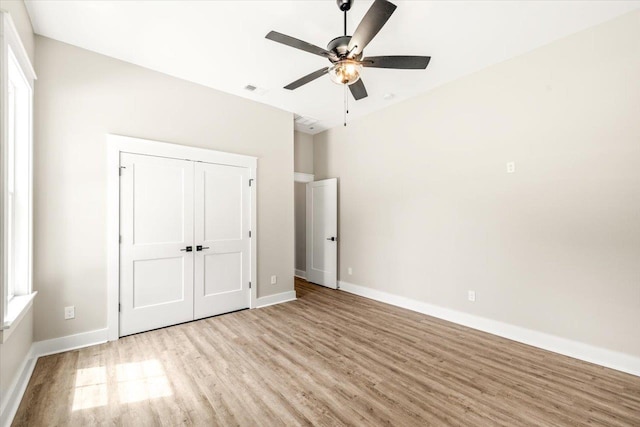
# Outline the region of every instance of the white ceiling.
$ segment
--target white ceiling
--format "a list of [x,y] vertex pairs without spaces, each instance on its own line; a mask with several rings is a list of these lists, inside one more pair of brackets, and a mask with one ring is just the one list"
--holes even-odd
[[[272,29],[323,47],[333,38],[342,34],[342,16],[334,0],[305,1],[59,1],[26,1],[35,33],[226,92],[251,99],[318,120],[312,127],[297,125],[298,130],[314,133],[342,124],[343,110],[343,88],[335,84],[326,76],[294,91],[282,89],[284,85],[328,64],[326,59],[267,40],[263,37]],[[350,120],[427,91],[445,83],[640,7],[640,1],[394,1],[398,8],[383,29],[365,51],[365,55],[430,55],[432,59],[427,71],[403,70],[365,69],[362,75],[370,97],[357,102],[350,98]],[[372,2],[357,0],[347,18],[350,35]],[[253,93],[243,90],[248,83],[260,89]],[[392,99],[385,99],[385,94],[393,94]]]

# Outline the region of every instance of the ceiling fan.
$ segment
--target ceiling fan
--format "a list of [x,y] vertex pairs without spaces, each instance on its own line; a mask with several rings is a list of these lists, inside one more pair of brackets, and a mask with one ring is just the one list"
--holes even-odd
[[353,0],[337,0],[338,7],[344,12],[344,35],[335,38],[328,43],[327,50],[284,34],[272,31],[267,34],[266,38],[301,50],[327,58],[331,62],[331,66],[325,67],[311,73],[291,83],[283,88],[290,90],[296,89],[328,73],[333,81],[338,84],[348,85],[351,93],[356,100],[367,98],[367,92],[360,75],[363,67],[374,68],[403,69],[425,69],[430,61],[430,56],[379,56],[363,57],[363,50],[382,28],[396,9],[396,5],[386,0],[375,0],[356,29],[352,36],[347,36],[347,13],[351,8]]

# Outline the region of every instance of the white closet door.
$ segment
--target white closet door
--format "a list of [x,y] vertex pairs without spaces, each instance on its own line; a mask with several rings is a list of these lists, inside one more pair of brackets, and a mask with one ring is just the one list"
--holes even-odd
[[195,166],[195,239],[196,249],[203,248],[195,253],[195,291],[194,305],[195,319],[216,315],[250,307],[250,245],[249,230],[251,222],[251,198],[248,168],[197,162]]
[[306,214],[307,222],[306,242],[307,260],[307,278],[310,282],[337,289],[337,233],[338,229],[337,208],[337,179],[334,178],[307,183],[307,190]]
[[189,161],[123,153],[121,157],[120,201],[121,211],[120,225],[121,229],[120,314],[120,336],[126,335],[193,320],[193,304],[194,252],[187,252],[187,247],[193,245],[194,219],[193,211],[194,171],[193,162]]

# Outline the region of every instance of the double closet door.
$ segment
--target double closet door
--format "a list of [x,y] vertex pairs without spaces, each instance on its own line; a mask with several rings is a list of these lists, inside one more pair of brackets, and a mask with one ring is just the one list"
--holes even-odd
[[250,251],[251,197],[249,185],[250,172],[248,168],[126,153],[121,153],[120,202],[120,336],[136,333],[246,308],[250,306]]

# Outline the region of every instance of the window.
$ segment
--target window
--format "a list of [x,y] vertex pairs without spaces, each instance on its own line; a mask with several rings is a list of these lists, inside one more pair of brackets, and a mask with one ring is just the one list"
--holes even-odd
[[31,288],[31,269],[32,165],[32,106],[34,73],[8,13],[0,12],[2,20],[2,45],[0,63],[7,65],[1,81],[0,100],[6,107],[0,116],[1,128],[7,131],[0,133],[2,163],[0,167],[2,184],[1,211],[2,258],[0,263],[2,284],[0,297],[0,326],[2,341],[6,340],[13,323],[19,320],[30,304],[33,296]]
[[7,152],[7,206],[6,210],[7,216],[7,276],[8,296],[7,300],[10,301],[15,295],[15,283],[14,262],[15,242],[13,228],[14,230],[15,178],[15,90],[15,86],[10,74],[8,84],[8,102],[7,107],[8,121],[7,132],[8,130]]
[[7,302],[11,301],[16,295],[25,295],[29,293],[29,248],[30,232],[29,228],[30,183],[31,89],[27,80],[23,73],[11,48],[8,48],[8,55],[7,126],[6,157],[6,218],[7,254],[6,258],[7,274]]

